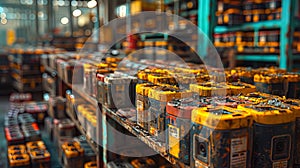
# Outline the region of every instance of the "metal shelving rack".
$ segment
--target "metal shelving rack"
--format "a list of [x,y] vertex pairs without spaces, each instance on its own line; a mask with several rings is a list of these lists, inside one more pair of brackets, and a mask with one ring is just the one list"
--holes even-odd
[[[226,32],[237,31],[254,30],[256,37],[258,35],[258,30],[265,29],[272,29],[276,28],[280,29],[280,50],[279,55],[275,54],[271,55],[267,54],[258,55],[260,54],[250,55],[237,55],[237,60],[252,61],[262,61],[277,62],[280,68],[290,70],[300,67],[300,65],[294,65],[294,61],[299,59],[296,54],[293,54],[292,49],[293,34],[296,27],[300,25],[300,21],[294,17],[295,9],[296,4],[297,0],[282,0],[282,8],[281,19],[279,20],[262,21],[253,23],[246,23],[236,26],[216,26],[216,17],[215,15],[217,0],[199,0],[199,15],[198,19],[199,27],[213,41],[212,33],[224,33]],[[254,37],[254,43],[258,44],[258,38]]]

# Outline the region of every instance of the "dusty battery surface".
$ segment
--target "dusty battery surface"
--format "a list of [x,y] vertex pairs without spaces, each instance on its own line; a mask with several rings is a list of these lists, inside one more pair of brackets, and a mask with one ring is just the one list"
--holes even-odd
[[207,97],[216,96],[225,96],[229,94],[230,94],[230,90],[228,86],[224,83],[220,83],[206,82],[208,83],[198,84],[190,84],[190,89],[191,91],[196,93],[200,95],[201,96]]
[[253,137],[252,160],[252,167],[279,167],[277,166],[285,167],[291,167],[293,163],[293,155],[292,148],[294,144],[295,118],[294,113],[289,110],[275,108],[271,106],[267,105],[239,105],[238,108],[248,112],[253,116]]
[[256,91],[256,87],[253,85],[240,82],[234,82],[232,83],[227,83],[227,87],[228,86],[230,91],[230,95],[238,95],[243,94],[252,93]]
[[287,92],[287,87],[288,83],[286,79],[282,76],[284,75],[272,74],[257,74],[254,76],[254,80],[257,91],[265,93],[272,94],[280,96],[285,96]]
[[199,102],[201,101],[196,100],[193,98],[186,98],[182,99],[175,99],[167,103],[166,110],[167,116],[166,114],[167,134],[166,139],[168,151],[169,155],[188,165],[190,164],[190,140],[191,118],[191,113],[193,109],[206,106],[206,104]]
[[191,166],[194,167],[233,167],[231,168],[250,167],[250,150],[249,148],[251,143],[250,139],[251,135],[251,127],[253,120],[249,113],[234,108],[224,107],[216,107],[212,108],[203,107],[192,110],[192,122],[193,124],[191,132]]
[[5,136],[7,141],[7,145],[12,145],[23,144],[25,140],[24,136],[19,126],[8,126],[10,127],[5,127]]
[[175,98],[179,99],[184,98],[190,97],[192,96],[192,92],[187,91],[179,89],[180,88],[161,86],[154,88],[150,88],[149,91],[148,95],[150,104],[149,110],[150,118],[148,125],[148,132],[153,136],[159,140],[157,141],[164,142],[166,141],[165,135],[166,133],[166,106],[168,101],[170,101]]

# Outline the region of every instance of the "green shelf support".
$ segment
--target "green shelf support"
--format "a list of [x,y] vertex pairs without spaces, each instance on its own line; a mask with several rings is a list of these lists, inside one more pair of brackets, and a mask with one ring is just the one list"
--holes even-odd
[[294,13],[294,8],[292,4],[295,4],[295,0],[286,0],[282,1],[281,25],[280,42],[280,56],[279,67],[283,69],[287,69],[290,70],[291,68],[292,67],[287,65],[291,65],[291,61],[290,57],[292,53],[291,43],[293,34],[292,36],[293,29],[294,29],[292,20]]
[[199,53],[201,58],[203,58],[207,56],[209,47],[211,44],[210,40],[212,40],[213,28],[212,30],[213,24],[210,23],[213,22],[213,18],[215,18],[211,15],[214,13],[216,5],[212,5],[211,0],[199,0],[198,3],[198,28],[199,26],[198,35],[198,53]]
[[278,62],[279,60],[279,55],[237,55],[236,59],[242,61],[254,61],[269,62]]
[[[267,21],[263,21],[251,23],[245,23],[241,25],[231,26],[216,26],[214,30],[215,33],[223,33],[235,31],[239,31],[254,30],[265,29],[269,29],[280,28],[282,26],[281,21],[282,20],[269,20]],[[290,0],[286,0],[288,1]]]

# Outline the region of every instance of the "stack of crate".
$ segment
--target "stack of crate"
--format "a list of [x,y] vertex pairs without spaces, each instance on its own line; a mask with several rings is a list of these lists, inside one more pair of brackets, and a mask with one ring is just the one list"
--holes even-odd
[[15,90],[21,93],[27,92],[36,93],[36,95],[42,95],[42,77],[43,67],[40,63],[40,58],[43,53],[46,50],[35,48],[28,48],[20,49],[22,48],[18,49],[14,49],[10,51],[9,62],[10,60],[10,66],[12,73],[12,84]]
[[2,89],[1,90],[1,94],[7,93],[8,95],[11,90],[11,83],[10,72],[8,57],[7,53],[3,51],[0,51],[0,88],[4,88]]

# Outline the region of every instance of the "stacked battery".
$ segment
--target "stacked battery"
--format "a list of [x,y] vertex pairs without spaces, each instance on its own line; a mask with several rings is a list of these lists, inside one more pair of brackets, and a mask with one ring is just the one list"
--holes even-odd
[[25,49],[13,50],[11,51],[10,60],[10,67],[12,72],[13,82],[13,87],[19,92],[41,92],[42,90],[42,76],[43,68],[41,64],[40,63],[40,58],[41,56],[44,52],[44,50],[39,48],[23,48]]
[[71,141],[73,142],[66,142],[61,145],[62,153],[62,161],[65,168],[83,167],[83,161],[84,149],[81,147],[79,142]]

